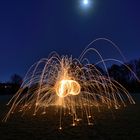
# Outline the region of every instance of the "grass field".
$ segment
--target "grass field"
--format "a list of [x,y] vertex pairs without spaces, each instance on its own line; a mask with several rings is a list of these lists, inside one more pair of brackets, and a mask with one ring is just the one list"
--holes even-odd
[[[93,126],[89,126],[85,123],[82,122],[78,125],[74,127],[70,125],[70,121],[68,117],[64,121],[65,126],[64,124],[63,130],[58,130],[58,125],[59,119],[58,115],[53,113],[53,108],[50,108],[50,110],[48,114],[44,116],[40,115],[33,117],[30,112],[22,118],[19,113],[14,114],[9,120],[5,123],[0,122],[0,140],[29,140],[27,139],[34,140],[87,140],[140,140],[140,103],[138,100],[136,104],[137,105],[129,105],[125,108],[122,108],[118,110],[115,110],[109,111],[105,108],[103,108],[101,112],[97,112],[96,108],[94,112],[95,112],[94,124]],[[0,103],[0,115],[1,119],[3,118],[5,113],[8,108],[4,105],[7,103],[3,101],[3,102]]]

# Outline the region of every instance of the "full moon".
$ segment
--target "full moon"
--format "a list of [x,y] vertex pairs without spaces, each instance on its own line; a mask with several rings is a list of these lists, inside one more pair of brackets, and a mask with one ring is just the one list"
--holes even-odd
[[83,0],[83,4],[86,5],[90,2],[87,0]]
[[88,9],[92,7],[92,5],[93,1],[89,0],[80,0],[80,4],[83,9]]

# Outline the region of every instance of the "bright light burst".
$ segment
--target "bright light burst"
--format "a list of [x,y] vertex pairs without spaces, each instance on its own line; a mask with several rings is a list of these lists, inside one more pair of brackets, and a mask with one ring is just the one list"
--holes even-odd
[[[48,58],[41,59],[40,61],[31,66],[25,77],[24,81],[19,90],[13,97],[8,104],[11,104],[11,108],[4,120],[6,121],[11,115],[14,112],[18,110],[24,114],[25,113],[30,110],[33,111],[33,115],[37,115],[38,112],[42,112],[42,114],[46,114],[49,107],[52,106],[54,107],[54,113],[56,108],[58,114],[60,112],[60,123],[59,129],[62,129],[62,116],[65,120],[65,114],[70,114],[73,126],[75,126],[80,117],[81,120],[83,117],[87,118],[88,126],[93,124],[94,111],[93,107],[97,107],[99,111],[101,107],[104,106],[108,107],[108,109],[114,108],[118,109],[121,106],[126,106],[125,100],[128,100],[132,104],[136,103],[134,101],[128,92],[121,84],[114,80],[110,78],[108,72],[106,71],[106,74],[102,74],[100,70],[97,68],[97,64],[102,63],[104,67],[104,69],[107,70],[105,62],[110,60],[104,60],[98,51],[94,48],[88,47],[96,41],[101,40],[105,40],[109,42],[116,47],[119,52],[121,53],[119,49],[116,45],[109,40],[105,39],[97,39],[92,42],[82,53],[78,59],[76,58],[65,56],[60,56],[55,52],[50,54]],[[90,64],[89,60],[85,56],[88,51],[92,51],[98,54],[101,59],[101,61],[94,64]],[[120,62],[119,60],[111,59],[115,61]],[[126,66],[130,71],[132,70]]]
[[57,83],[56,84],[55,89],[57,90],[55,90],[58,96],[61,97],[65,97],[69,95],[78,95],[80,92],[80,88],[81,90],[80,84],[74,80],[69,80],[64,78],[64,79]]

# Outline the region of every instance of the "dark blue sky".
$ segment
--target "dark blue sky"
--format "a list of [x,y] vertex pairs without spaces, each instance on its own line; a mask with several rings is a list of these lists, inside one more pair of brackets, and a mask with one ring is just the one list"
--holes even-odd
[[[79,5],[79,0],[1,0],[0,3],[0,81],[7,81],[13,73],[17,73],[21,75],[24,75],[30,66],[32,64],[40,59],[40,58],[45,57],[52,51],[56,51],[61,54],[72,54],[77,57],[87,44],[94,39],[101,37],[105,37],[110,39],[116,43],[120,48],[128,60],[135,59],[140,57],[140,0],[92,0],[92,9],[83,9]],[[115,55],[115,51],[108,50],[106,45],[97,44],[101,45],[101,49],[106,56],[111,55]]]

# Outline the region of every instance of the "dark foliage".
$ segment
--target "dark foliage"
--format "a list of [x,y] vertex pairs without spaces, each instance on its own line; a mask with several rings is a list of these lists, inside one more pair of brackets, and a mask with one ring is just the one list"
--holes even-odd
[[15,94],[18,90],[20,87],[22,83],[22,77],[16,74],[15,74],[11,76],[10,82],[4,83],[0,83],[0,95]]
[[135,60],[131,61],[128,63],[126,63],[122,65],[115,65],[115,64],[111,66],[108,70],[110,77],[111,77],[123,85],[129,92],[133,92],[138,93],[140,92],[140,79],[139,81],[140,77],[140,58],[139,60]]

